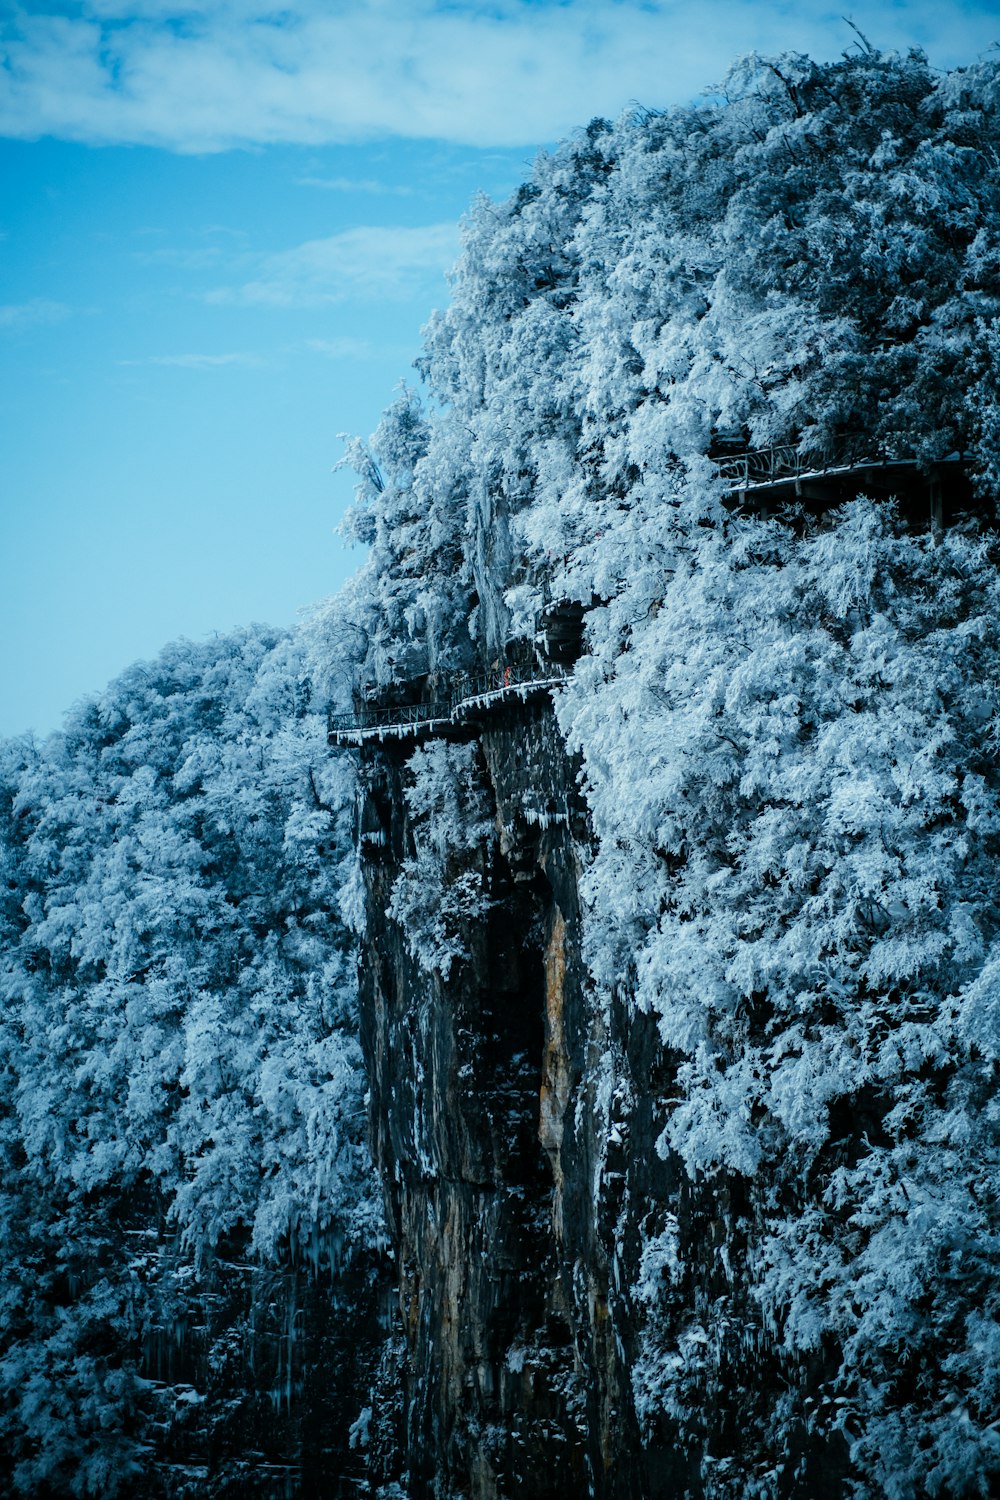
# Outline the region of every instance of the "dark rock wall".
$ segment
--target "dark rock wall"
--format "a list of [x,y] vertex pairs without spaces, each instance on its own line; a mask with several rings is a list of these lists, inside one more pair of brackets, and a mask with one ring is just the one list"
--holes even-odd
[[[546,696],[491,710],[476,731],[476,771],[495,808],[497,837],[478,854],[491,909],[464,932],[468,956],[443,978],[418,967],[388,910],[394,881],[412,844],[405,797],[412,743],[388,741],[364,755],[360,825],[369,929],[362,971],[362,1040],[370,1073],[372,1140],[398,1266],[398,1338],[387,1347],[373,1401],[369,1465],[373,1487],[400,1481],[411,1500],[523,1496],[647,1500],[663,1497],[794,1496],[816,1500],[844,1494],[844,1448],[803,1425],[801,1450],[776,1455],[768,1440],[774,1401],[794,1401],[804,1413],[824,1371],[779,1369],[749,1290],[748,1253],[758,1212],[739,1182],[691,1183],[677,1161],[656,1151],[676,1064],[650,1017],[636,1013],[627,993],[602,1002],[588,986],[580,945],[580,881],[590,849],[585,807]],[[659,1400],[664,1371],[672,1372],[670,1403]]]
[[147,1441],[143,1474],[131,1478],[127,1492],[144,1500],[223,1500],[334,1500],[355,1495],[366,1481],[364,1455],[351,1445],[350,1430],[362,1407],[392,1318],[385,1263],[375,1258],[346,1267],[337,1264],[337,1246],[318,1239],[316,1263],[261,1268],[245,1242],[228,1241],[210,1262],[196,1269],[180,1247],[178,1235],[148,1227],[128,1229],[133,1274],[142,1275],[155,1266],[165,1294],[158,1318],[143,1330],[135,1351]]
[[[605,1226],[593,1212],[593,1199],[604,1152],[606,1022],[588,1001],[580,952],[579,876],[587,851],[587,827],[575,780],[546,697],[492,711],[477,735],[477,770],[496,810],[497,839],[480,857],[491,910],[465,933],[469,957],[444,979],[417,967],[398,926],[384,915],[410,838],[404,795],[409,747],[389,741],[366,761],[361,819],[369,936],[362,976],[362,1040],[370,1073],[372,1136],[398,1259],[402,1356],[376,1394],[372,1464],[375,1481],[403,1478],[413,1496],[572,1496],[634,1492],[622,1469],[634,1430],[609,1309]],[[395,1421],[381,1422],[378,1407],[392,1408],[399,1405]]]
[[[491,910],[465,933],[470,958],[452,968],[447,982],[418,968],[397,925],[384,916],[409,837],[403,792],[407,746],[382,749],[367,770],[367,801],[361,825],[378,824],[384,837],[369,841],[365,861],[370,951],[362,968],[362,1039],[370,1074],[373,1147],[385,1189],[390,1230],[398,1253],[400,1314],[404,1343],[401,1432],[383,1434],[375,1412],[374,1477],[385,1480],[407,1473],[414,1495],[579,1495],[586,1470],[584,1388],[578,1378],[553,1226],[553,1148],[539,1130],[540,1096],[554,1121],[568,1090],[560,1048],[562,992],[581,983],[575,940],[574,844],[563,804],[546,832],[523,807],[522,757],[553,734],[551,718],[533,713],[520,725],[482,735],[477,773],[494,789],[501,837],[480,858]],[[555,784],[545,792],[546,803],[563,791]]]

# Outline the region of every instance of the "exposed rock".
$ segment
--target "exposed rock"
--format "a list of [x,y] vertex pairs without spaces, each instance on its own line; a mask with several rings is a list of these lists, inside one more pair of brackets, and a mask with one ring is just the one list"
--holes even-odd
[[385,1186],[389,1221],[399,1260],[400,1320],[407,1350],[401,1373],[405,1418],[402,1452],[375,1451],[376,1477],[384,1481],[407,1474],[413,1494],[579,1495],[588,1470],[586,1388],[575,1352],[572,1292],[563,1275],[562,1133],[576,1061],[568,1051],[582,1012],[582,974],[577,937],[576,877],[583,830],[572,776],[547,703],[495,712],[478,739],[477,770],[495,808],[498,838],[478,854],[490,909],[464,932],[469,958],[451,968],[447,981],[419,968],[397,923],[385,919],[394,881],[412,840],[404,795],[409,750],[388,740],[370,762],[362,828],[383,827],[385,842],[364,846],[369,936],[362,976],[363,1044],[370,1073],[373,1149]]
[[[475,773],[494,810],[497,834],[475,853],[490,909],[465,927],[466,958],[442,975],[420,968],[398,923],[386,917],[396,879],[414,841],[406,798],[413,744],[389,739],[366,755],[360,816],[368,918],[362,985],[363,1044],[370,1073],[372,1138],[398,1261],[399,1343],[388,1350],[374,1395],[370,1476],[375,1486],[400,1482],[413,1500],[459,1495],[475,1500],[522,1496],[649,1500],[664,1496],[711,1493],[741,1496],[748,1475],[760,1476],[761,1494],[831,1497],[843,1491],[844,1444],[815,1430],[777,1471],[766,1437],[779,1374],[749,1291],[743,1253],[754,1208],[730,1181],[693,1185],[677,1161],[656,1150],[674,1065],[650,1017],[635,1013],[627,995],[604,1007],[589,990],[580,950],[580,877],[588,860],[589,834],[576,776],[547,699],[495,708],[477,730]],[[683,1357],[684,1406],[649,1417],[641,1396]],[[823,1374],[820,1361],[796,1372],[796,1400],[805,1412]]]

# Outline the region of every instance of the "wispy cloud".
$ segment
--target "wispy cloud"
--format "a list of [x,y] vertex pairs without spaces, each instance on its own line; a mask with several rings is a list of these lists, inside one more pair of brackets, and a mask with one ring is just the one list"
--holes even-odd
[[21,330],[32,327],[58,323],[70,315],[70,308],[65,304],[57,301],[42,299],[33,299],[25,303],[0,305],[0,330]]
[[375,351],[373,346],[369,341],[346,336],[329,339],[310,339],[306,341],[306,347],[330,359],[350,361],[365,360],[374,357]]
[[[596,113],[615,114],[632,99],[657,104],[688,98],[720,77],[733,57],[745,51],[809,50],[819,57],[837,56],[853,39],[839,13],[824,0],[780,0],[764,8],[755,0],[501,0],[409,0],[405,7],[394,0],[295,0],[277,7],[260,0],[66,0],[57,14],[40,14],[36,4],[15,11],[1,31],[0,132],[26,138],[48,133],[89,142],[144,142],[184,151],[216,150],[244,143],[356,141],[391,135],[479,145],[528,145],[556,138]],[[1000,33],[994,0],[899,0],[891,7],[864,0],[852,7],[854,18],[879,46],[923,45],[940,66],[970,60]]]
[[140,366],[147,365],[173,367],[188,369],[209,369],[230,366],[237,366],[257,368],[262,367],[266,362],[260,355],[246,352],[231,352],[222,354],[188,353],[169,355],[150,356],[142,359],[122,360],[117,362],[124,366]]
[[359,226],[327,238],[308,241],[296,247],[263,258],[254,277],[238,287],[221,287],[207,294],[209,301],[289,307],[313,306],[360,298],[394,300],[411,296],[423,288],[444,290],[442,277],[456,259],[459,247],[458,230],[453,223],[414,227],[391,227]]
[[348,194],[411,196],[414,189],[404,184],[388,184],[375,179],[354,179],[340,176],[329,178],[310,176],[296,178],[297,185],[323,190]]
[[143,227],[133,232],[143,245],[132,252],[135,259],[144,264],[169,266],[186,271],[217,270],[221,264],[232,265],[247,243],[249,236],[247,230],[223,225],[211,224],[189,232],[196,242],[184,245],[166,244],[150,244],[152,240],[166,238],[168,231],[160,228]]
[[149,250],[137,250],[133,252],[135,260],[143,264],[153,266],[162,265],[186,271],[203,271],[214,270],[218,275],[218,268],[229,252],[218,246],[186,247],[165,246]]

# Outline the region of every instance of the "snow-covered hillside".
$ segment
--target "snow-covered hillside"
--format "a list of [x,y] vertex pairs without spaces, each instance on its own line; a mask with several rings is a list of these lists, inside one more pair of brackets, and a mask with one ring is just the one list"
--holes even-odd
[[[587,605],[587,649],[556,705],[559,724],[579,759],[595,835],[581,887],[590,1035],[607,1037],[568,1090],[565,1120],[595,1099],[630,1196],[603,1240],[616,1277],[632,1257],[634,1284],[609,1291],[618,1338],[640,1329],[629,1381],[643,1444],[688,1455],[690,1494],[898,1496],[985,1494],[999,1478],[1000,1309],[996,1300],[997,1030],[1000,637],[997,565],[1000,72],[993,61],[941,78],[917,55],[896,59],[861,48],[837,66],[750,58],[731,73],[725,98],[682,110],[596,122],[539,163],[511,201],[472,208],[450,308],[430,322],[422,368],[430,399],[405,392],[356,461],[362,480],[356,527],[369,541],[366,674],[378,682],[495,658],[534,629],[547,600],[576,599]],[[727,503],[717,459],[777,442],[795,444],[817,469],[862,452],[932,464],[960,453],[973,488],[942,537],[915,498],[800,509],[792,487],[771,520]],[[679,1184],[664,1195],[628,1147],[628,1124],[651,1107],[658,1152]],[[634,1075],[628,1033],[651,1017],[662,1049],[656,1082]],[[736,1435],[713,1417],[747,1380],[765,1392]],[[610,1156],[593,1177],[594,1221],[606,1216]],[[564,1276],[600,1277],[595,1264],[568,1252]]]
[[[255,1451],[260,1462],[297,1454],[297,1439],[281,1431],[281,1413],[340,1337],[359,1338],[364,1306],[313,1332],[297,1325],[298,1266],[322,1279],[327,1303],[345,1266],[377,1249],[382,1225],[364,1135],[364,1082],[356,1037],[356,951],[338,915],[338,896],[351,860],[352,775],[325,751],[325,721],[313,700],[303,638],[255,628],[202,645],[181,642],[70,713],[64,731],[39,745],[10,741],[2,746],[3,887],[0,1034],[3,1151],[0,1172],[0,1257],[4,1267],[0,1340],[0,1486],[28,1495],[205,1494],[206,1475],[234,1484]],[[328,1441],[346,1448],[346,1425]],[[262,1493],[251,1475],[242,1493]],[[363,1276],[352,1291],[365,1302]]]
[[[342,1494],[691,1500],[963,1500],[1000,1487],[1000,894],[1000,585],[996,498],[1000,489],[1000,66],[994,58],[948,75],[860,44],[838,64],[748,58],[698,106],[594,122],[537,165],[511,201],[472,206],[450,307],[427,325],[421,393],[404,389],[370,441],[347,449],[361,482],[349,528],[370,550],[356,580],[308,629],[176,646],[74,711],[60,737],[2,748],[3,967],[0,1042],[3,1483],[26,1495]],[[565,681],[347,751],[326,746],[324,706],[432,700],[459,674],[545,656],[545,609],[584,618],[581,648]],[[725,459],[786,443],[815,471],[856,458],[906,460],[896,504],[879,483],[734,495]],[[396,1314],[377,1295],[383,1234],[393,1241]]]

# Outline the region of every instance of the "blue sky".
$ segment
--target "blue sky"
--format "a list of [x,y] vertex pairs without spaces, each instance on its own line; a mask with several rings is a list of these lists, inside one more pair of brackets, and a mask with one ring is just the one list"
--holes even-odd
[[[840,6],[722,0],[495,0],[259,4],[249,0],[110,0],[11,7],[0,0],[0,394],[3,416],[0,476],[0,734],[51,730],[72,701],[179,634],[197,638],[256,619],[280,624],[336,589],[357,563],[334,534],[352,483],[334,472],[341,432],[369,433],[419,350],[419,331],[431,309],[447,300],[445,273],[458,251],[457,221],[477,190],[502,198],[525,176],[535,151],[599,114],[695,98],[743,51],[801,50],[833,58],[852,43]],[[1000,1],[900,0],[847,12],[877,46],[921,45],[941,68],[970,61],[1000,37]]]

